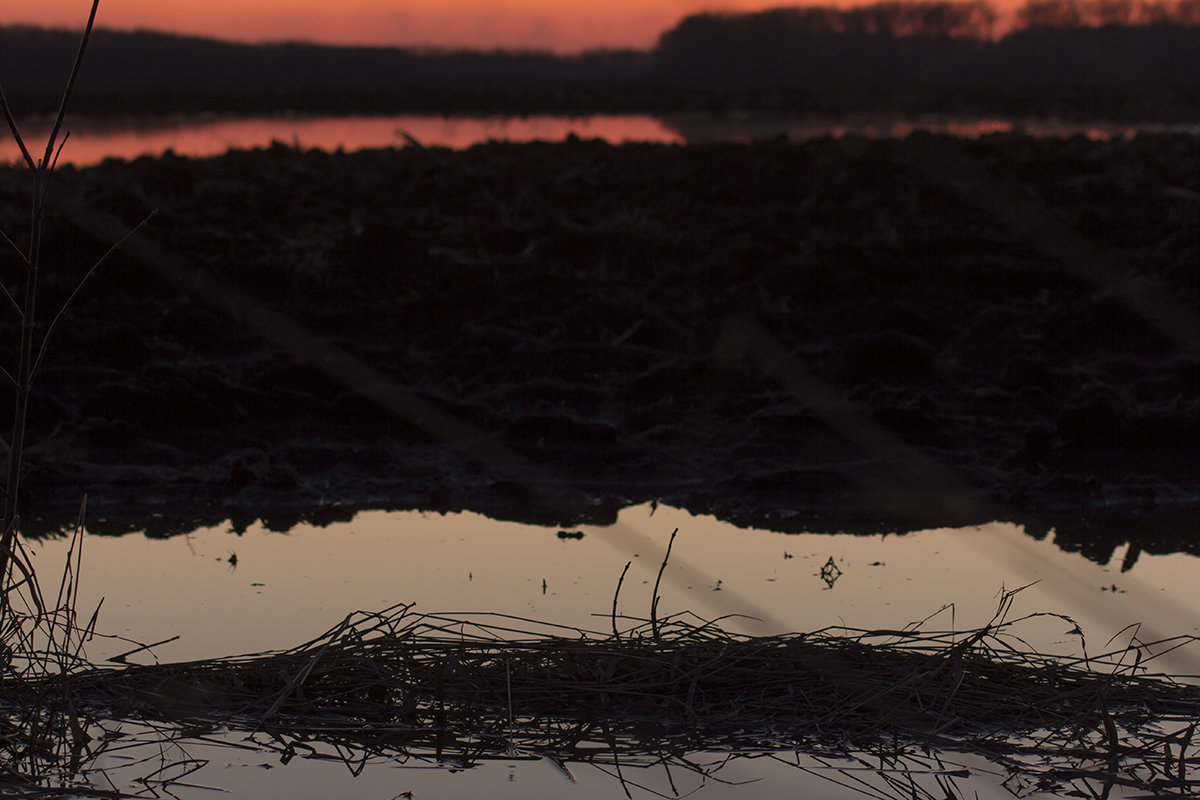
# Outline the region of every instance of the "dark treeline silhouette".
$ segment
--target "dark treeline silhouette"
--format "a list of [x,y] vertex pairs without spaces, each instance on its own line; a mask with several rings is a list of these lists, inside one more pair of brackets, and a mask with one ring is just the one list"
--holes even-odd
[[1019,29],[1121,26],[1151,26],[1172,25],[1186,27],[1200,25],[1200,0],[1069,0],[1028,0],[1017,10],[1016,21]]
[[706,13],[689,16],[662,36],[654,57],[657,77],[691,82],[753,84],[808,84],[835,81],[863,82],[1006,83],[1104,83],[1154,80],[1172,82],[1200,79],[1200,0],[1030,0],[1016,12],[1016,28],[997,39],[998,13],[987,2],[884,2],[848,10],[829,7],[785,8],[753,13]]
[[783,8],[754,13],[706,13],[689,16],[661,37],[655,55],[655,73],[660,77],[719,83],[769,82],[778,83],[841,81],[866,81],[928,75],[976,60],[996,19],[989,6],[982,4],[888,2],[854,9],[837,9],[829,7]]
[[[887,0],[858,8],[794,7],[751,13],[705,13],[689,16],[662,35],[655,51],[599,51],[567,56],[528,51],[459,51],[425,48],[339,47],[300,43],[252,45],[142,31],[95,31],[77,95],[76,108],[97,111],[191,110],[262,111],[290,109],[335,112],[392,110],[585,113],[589,111],[648,111],[742,106],[814,109],[820,105],[873,104],[898,86],[958,92],[956,103],[975,109],[979,97],[1054,87],[1050,106],[1077,103],[1064,87],[1090,86],[1125,94],[1092,98],[1105,111],[1132,103],[1130,114],[1145,115],[1145,85],[1172,86],[1170,100],[1150,110],[1156,116],[1174,117],[1187,87],[1200,86],[1200,0],[1027,0],[1012,19],[1003,19],[988,0]],[[0,79],[23,110],[51,111],[77,43],[77,33],[24,26],[0,27]],[[848,99],[847,85],[861,90],[862,100]]]
[[[80,75],[80,90],[107,91],[166,89],[183,92],[216,87],[248,91],[297,87],[367,91],[386,89],[401,83],[431,84],[476,81],[499,83],[553,80],[621,80],[643,75],[650,55],[630,50],[595,51],[569,56],[533,51],[476,51],[427,48],[345,47],[300,43],[253,45],[145,31],[126,32],[100,29],[94,32],[88,51],[88,69]],[[8,88],[37,91],[61,86],[64,55],[68,64],[78,44],[78,32],[25,26],[0,26],[0,75]]]
[[717,28],[736,31],[752,38],[786,38],[800,34],[808,35],[966,37],[989,38],[993,35],[998,18],[996,10],[984,0],[885,0],[873,4],[849,8],[837,8],[830,6],[785,7],[750,13],[724,12],[706,12],[687,17],[675,28],[663,35],[660,46],[667,46],[678,37],[694,35],[693,31]]

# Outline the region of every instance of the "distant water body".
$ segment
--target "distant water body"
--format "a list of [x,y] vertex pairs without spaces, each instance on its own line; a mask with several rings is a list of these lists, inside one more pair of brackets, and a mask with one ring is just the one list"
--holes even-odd
[[[1140,132],[1200,133],[1200,125],[1168,125],[1023,119],[980,118],[937,115],[908,117],[886,116],[732,116],[681,115],[658,117],[644,115],[534,116],[398,116],[270,116],[248,117],[194,116],[134,117],[73,117],[67,126],[72,135],[61,159],[77,166],[95,165],[107,158],[131,159],[143,156],[157,157],[170,150],[179,156],[206,157],[237,149],[262,148],[279,141],[285,145],[334,151],[413,145],[461,149],[489,141],[560,141],[571,135],[586,139],[599,138],[611,143],[644,142],[681,145],[720,142],[748,143],[785,137],[792,142],[824,137],[902,138],[919,129],[967,138],[1016,131],[1039,137],[1085,136],[1094,139],[1129,138]],[[50,125],[46,120],[30,120],[21,128],[30,143],[44,139]],[[13,162],[20,156],[14,143],[6,137],[0,148],[0,162]]]

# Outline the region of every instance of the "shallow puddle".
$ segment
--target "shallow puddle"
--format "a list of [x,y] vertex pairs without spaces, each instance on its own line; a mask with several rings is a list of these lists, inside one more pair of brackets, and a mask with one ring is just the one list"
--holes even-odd
[[[832,800],[924,796],[921,788],[936,789],[940,782],[981,799],[1013,797],[993,780],[995,768],[975,756],[951,756],[912,762],[909,774],[897,770],[876,772],[855,761],[812,757],[793,753],[713,752],[692,754],[688,759],[696,769],[711,770],[707,778],[683,766],[622,764],[619,776],[614,766],[565,764],[521,753],[503,761],[486,761],[468,769],[413,758],[403,763],[369,763],[356,777],[334,752],[315,758],[298,758],[283,766],[273,754],[212,742],[191,742],[165,749],[162,762],[178,764],[164,771],[162,778],[178,776],[193,762],[204,761],[207,765],[170,786],[171,795],[178,798],[220,797],[251,798],[285,796],[299,800],[353,797],[362,800],[394,800],[414,798],[495,798],[499,800],[530,800],[534,798],[572,798],[576,800],[696,796],[711,800],[743,800],[795,796]],[[103,766],[119,788],[121,775],[134,773],[122,757],[106,757]],[[983,778],[971,781],[945,775],[966,769]],[[230,737],[231,743],[240,743],[244,735]],[[146,792],[137,783],[126,788]],[[917,794],[901,794],[915,786]]]
[[[913,763],[911,774],[883,771],[883,777],[855,761],[816,758],[792,753],[711,752],[694,754],[689,759],[696,769],[711,770],[707,778],[683,766],[668,770],[659,765],[622,764],[619,776],[615,767],[599,765],[561,765],[549,759],[523,754],[500,761],[486,761],[468,769],[414,759],[401,763],[369,763],[356,777],[334,752],[315,758],[298,758],[283,766],[273,755],[227,744],[195,741],[164,749],[162,762],[177,765],[163,771],[161,778],[176,777],[197,761],[206,765],[171,785],[170,794],[178,798],[217,796],[248,798],[283,796],[300,799],[350,797],[372,800],[427,797],[456,798],[485,797],[518,800],[558,797],[592,800],[627,797],[670,797],[692,795],[714,800],[780,797],[797,795],[833,800],[867,797],[899,797],[893,786],[938,786],[938,779],[961,788],[969,784],[961,778],[951,782],[943,775],[967,769],[986,773],[991,769],[981,758],[968,756]],[[123,756],[105,757],[101,765],[119,788],[121,775],[133,773]],[[1012,797],[1002,789],[975,780],[968,785],[978,798]]]
[[[364,513],[347,523],[276,534],[255,526],[241,536],[217,527],[170,539],[85,537],[80,605],[86,613],[103,597],[99,630],[146,643],[178,638],[153,650],[161,661],[179,661],[288,648],[314,639],[355,610],[377,610],[412,602],[416,611],[454,615],[497,614],[603,632],[611,630],[614,593],[626,562],[633,562],[618,595],[618,615],[647,618],[654,584],[673,530],[679,530],[662,578],[660,616],[686,610],[707,619],[732,615],[721,623],[728,629],[762,635],[835,626],[967,631],[990,622],[1003,590],[1034,583],[1016,597],[1010,618],[1047,610],[1077,621],[1091,655],[1124,646],[1135,632],[1142,641],[1199,631],[1200,599],[1191,589],[1200,564],[1191,556],[1145,556],[1122,574],[1120,550],[1109,565],[1098,565],[1006,524],[903,535],[792,535],[744,529],[667,507],[640,506],[623,511],[617,525],[564,530],[499,522],[472,514]],[[129,747],[113,747],[97,764],[118,787],[146,792],[137,781],[161,760],[175,797],[207,797],[215,786],[235,797],[509,797],[609,798],[692,792],[707,798],[782,796],[796,791],[819,797],[911,796],[910,780],[932,792],[949,780],[961,796],[1006,797],[1003,771],[972,756],[946,755],[878,771],[879,762],[822,761],[809,755],[719,752],[690,754],[689,763],[719,770],[707,779],[686,767],[623,763],[620,778],[611,764],[559,764],[521,752],[465,770],[416,753],[403,762],[328,748],[286,756],[261,733],[251,740],[242,732],[195,739],[162,749],[155,733],[121,722]],[[1062,616],[1038,616],[1013,630],[1041,652],[1080,654],[1084,643]],[[34,561],[48,585],[65,557],[65,541],[34,544]],[[1195,647],[1168,654],[1157,668],[1176,674],[1200,674]],[[130,650],[127,640],[97,639],[88,653],[96,660]],[[150,661],[144,652],[129,660]]]
[[[104,597],[100,629],[146,642],[181,637],[156,651],[161,660],[183,660],[287,648],[316,637],[351,612],[381,610],[400,603],[416,603],[416,611],[454,613],[493,612],[598,631],[610,630],[613,597],[625,562],[633,563],[620,591],[619,614],[648,617],[653,584],[673,529],[679,530],[662,580],[660,614],[687,610],[706,618],[740,615],[724,624],[742,632],[765,635],[830,627],[899,628],[928,618],[931,630],[968,630],[990,621],[1002,590],[1033,584],[1019,594],[1014,610],[1020,615],[1049,610],[1079,621],[1092,652],[1132,624],[1142,624],[1141,639],[1200,632],[1200,598],[1192,589],[1200,564],[1193,555],[1140,556],[1131,570],[1121,573],[1122,549],[1104,566],[1027,536],[1019,527],[1001,523],[976,528],[893,535],[783,534],[742,528],[670,508],[642,506],[624,510],[615,526],[562,529],[495,521],[475,514],[438,515],[413,512],[369,512],[327,528],[303,527],[277,534],[256,526],[239,536],[222,527],[164,540],[90,536],[85,541],[81,600],[87,609]],[[1031,646],[1078,653],[1078,640],[1061,621],[1032,621],[1026,629]],[[67,543],[51,541],[35,545],[35,562],[42,576],[57,574]],[[98,642],[92,657],[112,655],[110,646]]]

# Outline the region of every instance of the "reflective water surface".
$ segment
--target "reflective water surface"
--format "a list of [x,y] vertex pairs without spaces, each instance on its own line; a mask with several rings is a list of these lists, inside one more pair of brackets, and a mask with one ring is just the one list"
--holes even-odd
[[[356,610],[378,610],[410,601],[421,612],[493,612],[598,631],[609,630],[614,592],[626,561],[633,564],[620,589],[618,613],[644,619],[671,531],[680,530],[662,579],[660,614],[689,610],[707,619],[742,614],[722,621],[727,628],[757,635],[830,627],[899,628],[917,623],[930,630],[969,630],[991,620],[1002,591],[1033,583],[1017,595],[1012,616],[1050,610],[1078,622],[1081,638],[1061,616],[1038,617],[1022,623],[1018,633],[1042,652],[1095,654],[1130,640],[1200,632],[1200,597],[1192,589],[1200,565],[1193,556],[1141,556],[1129,571],[1121,573],[1122,551],[1104,566],[1029,537],[1017,526],[999,523],[974,529],[930,531],[902,536],[792,535],[742,529],[670,508],[627,508],[615,526],[562,530],[499,522],[478,516],[372,512],[324,529],[298,529],[283,535],[254,527],[241,536],[217,527],[170,539],[85,537],[80,611],[87,614],[103,597],[99,630],[147,643],[179,638],[129,660],[178,661],[287,648],[313,639]],[[622,782],[599,765],[562,765],[522,752],[466,770],[422,760],[370,762],[356,778],[334,751],[294,759],[238,733],[167,747],[172,762],[204,766],[171,790],[177,797],[204,797],[215,786],[235,797],[380,797],[545,797],[612,798],[624,796]],[[705,798],[780,796],[799,791],[822,797],[856,797],[881,776],[852,762],[829,764],[805,755],[744,754],[706,781],[695,773],[626,765],[623,779],[671,796],[698,788]],[[970,769],[971,778],[956,778],[958,790],[982,797],[1007,797],[999,771],[974,757],[944,755],[945,764],[926,762],[923,780],[935,789],[942,770]],[[134,760],[160,753],[155,744],[103,756],[115,784],[135,778]],[[65,558],[65,541],[34,544],[36,565],[48,585]],[[1157,668],[1177,674],[1200,674],[1200,653],[1194,648],[1168,654]],[[95,660],[129,650],[128,641],[98,639],[88,652]],[[695,753],[696,764],[720,765],[731,752]],[[138,740],[136,724],[122,723],[132,740]]]
[[[663,580],[662,609],[689,610],[707,618],[744,614],[726,626],[748,633],[766,635],[841,625],[857,628],[899,628],[953,605],[930,623],[939,629],[978,627],[990,620],[1001,591],[1033,583],[1019,595],[1018,611],[1054,611],[1074,617],[1097,646],[1135,622],[1167,635],[1200,633],[1200,598],[1192,589],[1200,564],[1193,556],[1141,556],[1131,571],[1120,573],[1122,550],[1104,567],[1025,535],[1019,527],[1000,523],[976,529],[930,531],[902,536],[793,535],[743,529],[667,507],[625,509],[617,525],[566,530],[495,521],[478,515],[370,512],[324,529],[302,528],[283,535],[253,527],[242,537],[217,527],[170,539],[87,537],[84,551],[83,606],[104,600],[102,629],[152,643],[178,634],[181,639],[156,651],[161,660],[186,660],[291,647],[316,636],[355,610],[371,611],[413,601],[425,612],[497,612],[595,630],[607,630],[615,586],[626,561],[634,562],[621,591],[620,612],[643,617],[649,613],[650,591],[673,528],[680,529]],[[1054,623],[1025,631],[1038,649],[1075,651],[1079,642]],[[41,574],[56,575],[65,542],[36,544],[36,564]],[[832,559],[837,569],[831,586],[821,570]],[[110,656],[101,643],[92,656]]]
[[[603,139],[615,144],[634,141],[676,144],[760,141],[783,137],[796,142],[825,136],[902,137],[919,130],[969,137],[1017,131],[1040,137],[1086,136],[1095,139],[1129,137],[1140,131],[1200,132],[1200,126],[1065,121],[1052,119],[1000,119],[932,115],[903,118],[877,115],[831,116],[733,115],[718,117],[697,114],[656,117],[645,115],[593,115],[574,117],[538,115],[523,117],[486,116],[482,117],[409,115],[320,117],[292,116],[228,117],[219,116],[143,118],[74,116],[68,122],[71,143],[63,150],[63,160],[82,167],[110,157],[129,159],[172,151],[180,156],[213,156],[228,150],[269,146],[272,142],[331,151],[400,146],[410,143],[460,149],[491,140],[519,141],[560,141],[569,135]],[[50,130],[47,119],[26,120],[21,131],[30,142],[43,141]],[[13,162],[20,157],[15,145],[6,139],[0,146],[0,161]]]

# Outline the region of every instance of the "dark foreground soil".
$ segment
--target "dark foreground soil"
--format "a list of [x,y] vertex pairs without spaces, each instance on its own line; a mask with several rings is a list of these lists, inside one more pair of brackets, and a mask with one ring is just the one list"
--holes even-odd
[[[56,329],[38,376],[25,514],[43,529],[66,525],[85,492],[92,529],[180,532],[200,523],[333,519],[363,508],[463,509],[558,525],[612,520],[620,507],[652,500],[779,530],[899,529],[1013,519],[1100,559],[1131,537],[1137,551],[1200,550],[1193,513],[1200,476],[1200,141],[1180,136],[1101,142],[999,136],[972,142],[919,134],[903,142],[854,140],[688,148],[584,142],[330,154],[275,148],[206,160],[148,159],[59,174],[50,215],[41,320],[51,319],[73,282],[122,230],[157,208],[158,215],[95,275]],[[2,229],[22,241],[25,176],[0,172]],[[0,342],[11,353],[17,329],[7,313]],[[9,254],[2,265],[9,290],[21,289]]]

